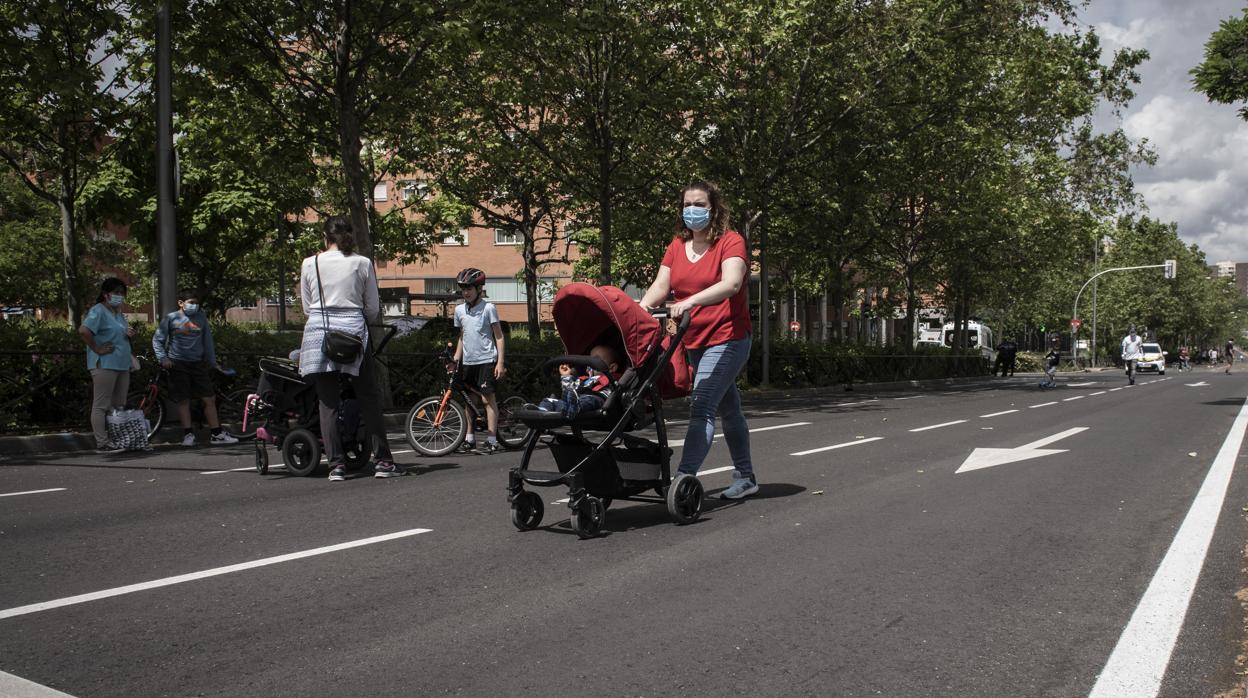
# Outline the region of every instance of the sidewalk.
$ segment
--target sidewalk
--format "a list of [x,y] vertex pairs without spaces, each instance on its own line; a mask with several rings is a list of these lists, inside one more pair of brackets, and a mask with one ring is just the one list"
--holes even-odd
[[[1001,379],[988,376],[852,384],[849,388],[843,385],[802,388],[776,388],[768,389],[752,388],[745,391],[742,396],[747,402],[753,399],[768,399],[849,393],[861,390],[928,389],[990,382]],[[93,435],[89,432],[62,432],[33,435],[0,437],[0,457],[9,457],[50,453],[68,453],[92,451],[95,446]],[[182,448],[175,443],[181,438],[181,427],[163,427],[153,440],[153,446],[161,448]],[[405,411],[386,413],[386,425],[393,433],[402,429],[406,415]],[[666,402],[669,407],[680,410],[686,407],[688,399],[679,399]],[[206,428],[196,432],[202,442],[197,447],[206,447],[207,432]],[[1041,376],[1041,374],[1018,373],[1015,377]],[[1076,375],[1072,372],[1058,375]],[[1097,372],[1105,369],[1093,369]]]

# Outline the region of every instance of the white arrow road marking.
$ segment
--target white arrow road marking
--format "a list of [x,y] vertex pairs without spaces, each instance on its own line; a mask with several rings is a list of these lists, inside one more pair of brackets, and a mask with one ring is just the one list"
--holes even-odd
[[27,680],[17,676],[0,671],[0,695],[24,698],[74,698],[68,694],[56,690]]
[[955,472],[955,474],[1043,456],[1066,452],[1066,449],[1045,449],[1041,447],[1084,431],[1089,427],[1076,427],[1045,438],[1014,448],[975,448],[972,453]]
[[1210,385],[1206,381],[1201,381],[1196,383],[1190,384],[1184,384],[1190,387],[1202,387]]

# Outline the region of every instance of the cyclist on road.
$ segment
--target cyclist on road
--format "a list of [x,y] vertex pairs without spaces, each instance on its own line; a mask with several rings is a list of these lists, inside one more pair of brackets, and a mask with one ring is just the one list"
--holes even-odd
[[[483,288],[487,277],[482,270],[470,267],[462,270],[455,279],[465,301],[455,308],[454,325],[461,330],[453,358],[460,365],[461,378],[465,384],[480,392],[485,403],[487,426],[486,442],[479,451],[491,453],[500,449],[496,436],[499,412],[495,393],[496,383],[507,373],[504,366],[505,342],[496,306],[484,298]],[[474,420],[470,420],[462,450],[473,450],[475,446]]]
[[1123,338],[1121,345],[1121,352],[1122,358],[1126,366],[1126,373],[1129,379],[1129,385],[1135,385],[1135,372],[1136,362],[1143,357],[1142,347],[1143,343],[1143,339],[1136,334],[1136,329],[1133,324],[1129,329],[1128,335]]
[[162,368],[168,370],[169,392],[176,405],[183,431],[182,446],[195,446],[196,440],[191,422],[190,399],[202,400],[205,421],[211,430],[210,444],[237,444],[237,439],[223,430],[220,424],[215,401],[215,391],[211,371],[217,369],[214,342],[207,318],[201,309],[198,293],[181,291],[178,300],[179,310],[170,313],[161,320],[152,340],[153,350]]
[[1229,374],[1231,373],[1231,368],[1235,360],[1235,348],[1233,339],[1228,339],[1224,347],[1226,356],[1227,366],[1224,373]]

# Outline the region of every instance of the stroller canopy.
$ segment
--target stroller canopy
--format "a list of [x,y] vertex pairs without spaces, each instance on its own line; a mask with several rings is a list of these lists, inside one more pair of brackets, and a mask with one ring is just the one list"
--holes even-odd
[[596,344],[606,344],[626,353],[631,366],[640,367],[658,349],[662,333],[659,321],[621,290],[611,286],[598,287],[587,283],[576,282],[564,286],[555,296],[552,313],[557,331],[568,354],[587,355]]

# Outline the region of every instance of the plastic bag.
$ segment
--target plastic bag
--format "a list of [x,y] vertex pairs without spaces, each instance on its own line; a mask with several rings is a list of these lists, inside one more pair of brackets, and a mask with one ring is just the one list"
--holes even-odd
[[149,427],[148,422],[142,411],[135,409],[115,409],[109,411],[106,417],[106,423],[109,439],[116,447],[128,450],[145,450],[149,448],[147,435]]

